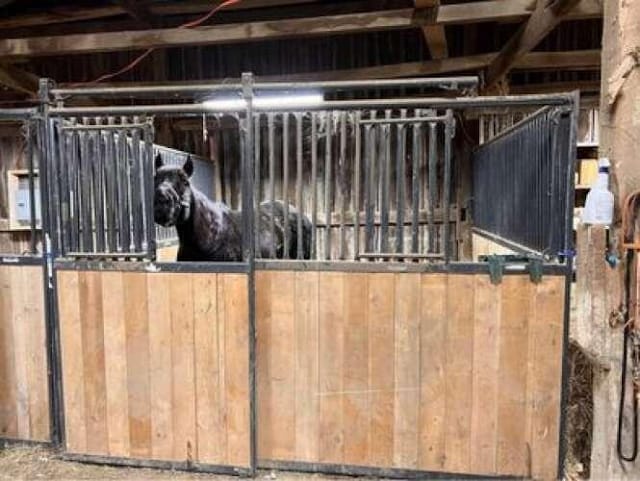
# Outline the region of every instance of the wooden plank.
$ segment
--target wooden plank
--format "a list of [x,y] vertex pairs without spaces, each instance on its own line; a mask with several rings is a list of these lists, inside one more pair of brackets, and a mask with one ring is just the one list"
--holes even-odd
[[66,445],[68,451],[74,453],[85,453],[87,447],[85,415],[85,403],[82,330],[83,326],[80,315],[79,271],[59,271],[57,280],[58,292],[58,305],[61,333],[61,345],[64,394]]
[[25,308],[26,296],[29,292],[29,287],[23,283],[22,269],[18,267],[9,267],[8,276],[10,284],[10,293],[12,300],[12,313],[11,317],[13,338],[12,340],[13,348],[15,381],[16,435],[17,439],[30,439],[29,409],[29,391],[27,382],[28,376],[28,362],[27,341],[29,334],[27,327],[28,318],[25,314]]
[[149,327],[147,306],[148,304],[146,274],[138,273],[123,273],[123,280],[126,334],[127,364],[128,404],[130,435],[130,452],[132,457],[147,458],[151,456],[151,420],[150,416],[151,408],[149,378]]
[[533,477],[543,479],[555,479],[557,474],[561,383],[563,324],[564,292],[564,277],[548,277],[537,287],[537,317],[532,323],[532,335],[535,343],[533,396],[534,402],[531,447],[531,470]]
[[32,267],[22,266],[23,280],[23,285],[28,295],[24,297],[29,344],[27,348],[28,356],[29,411],[30,429],[30,439],[40,441],[48,441],[50,437],[49,405],[47,351],[45,327],[44,300],[42,281],[42,267]]
[[128,394],[127,361],[127,336],[125,318],[123,274],[119,272],[103,271],[102,276],[102,294],[104,345],[105,379],[107,388],[106,395],[107,445],[107,452],[110,456],[127,457],[130,452],[130,436]]
[[395,380],[393,358],[394,360],[394,313],[395,299],[394,274],[369,274],[369,285],[367,311],[367,316],[369,324],[369,382],[370,396],[369,400],[370,412],[370,453],[369,458],[371,466],[389,466],[393,465],[394,441],[394,400]]
[[445,386],[447,319],[446,312],[447,276],[440,274],[422,274],[420,342],[421,352],[420,366],[421,370],[420,384],[421,388],[420,399],[419,446],[419,468],[423,470],[439,471],[444,469],[446,456],[445,451]]
[[420,321],[421,281],[420,274],[408,273],[395,274],[394,357],[395,370],[394,429],[394,467],[414,469],[418,468],[419,444],[420,367]]
[[14,352],[13,315],[11,281],[10,271],[11,267],[7,266],[0,266],[0,371],[1,375],[0,380],[0,436],[16,438],[17,434],[16,387],[17,383]]
[[194,333],[194,294],[192,282],[192,274],[173,274],[170,278],[170,289],[172,360],[173,443],[173,459],[190,462],[195,460],[196,422],[195,416],[196,404],[195,396]]
[[473,335],[473,351],[474,355],[473,364],[473,385],[471,435],[471,471],[480,474],[497,474],[496,467],[496,453],[499,391],[498,386],[499,362],[499,343],[500,337],[502,288],[492,284],[488,275],[476,275],[475,280],[474,317],[475,329]]
[[528,276],[504,276],[501,286],[502,297],[499,332],[499,378],[497,414],[497,443],[496,466],[499,473],[506,474],[523,475],[527,473],[526,446],[527,442],[525,430],[528,340],[528,326],[529,280]]
[[173,459],[173,435],[174,425],[173,421],[172,374],[173,363],[172,358],[171,299],[171,290],[172,274],[162,273],[156,273],[147,277],[147,285],[149,328],[149,365],[151,436],[151,451],[153,459],[168,460]]
[[344,436],[344,463],[352,465],[367,465],[369,452],[369,430],[370,426],[369,397],[368,393],[369,387],[369,330],[366,306],[368,299],[368,283],[367,274],[347,274],[345,283],[344,348],[343,384],[344,394],[343,402]]
[[204,27],[155,29],[151,32],[143,30],[80,34],[51,37],[32,37],[0,40],[0,57],[7,61],[21,58],[37,56],[106,52],[137,49],[195,45],[211,45],[305,36],[311,36],[402,28],[408,28],[414,25],[413,9],[396,9],[305,18],[208,26]]
[[344,273],[332,272],[322,272],[319,279],[319,388],[319,411],[320,415],[319,426],[319,461],[328,463],[341,464],[344,458],[344,430],[342,404],[343,397],[344,359],[344,324],[345,286]]
[[272,287],[271,276],[275,271],[257,271],[255,275],[256,331],[256,359],[257,395],[258,403],[257,416],[260,420],[260,427],[257,431],[257,448],[259,459],[274,459],[273,449],[276,442],[277,433],[273,431],[273,423],[275,419],[275,407],[272,401],[272,389],[270,368],[272,352],[271,333],[270,327],[272,322],[271,305]]
[[198,461],[213,464],[222,464],[226,462],[226,428],[220,407],[219,375],[220,373],[218,351],[224,340],[219,338],[219,324],[224,321],[218,317],[217,280],[217,275],[198,275],[193,277],[194,299],[195,375],[196,389],[196,413],[197,457]]
[[[228,450],[226,463],[237,466],[249,466],[250,459],[249,376],[249,332],[248,277],[244,274],[218,274],[218,283],[224,283],[225,327],[225,383],[227,412],[226,423]],[[290,404],[289,409],[293,410]]]
[[449,320],[447,329],[445,390],[446,394],[446,410],[445,451],[446,455],[445,470],[452,472],[468,472],[470,464],[470,449],[471,411],[469,407],[469,401],[472,397],[473,368],[474,304],[474,275],[456,275],[449,275],[447,291],[447,316]]
[[294,271],[280,271],[271,273],[270,281],[275,288],[271,288],[271,296],[270,347],[269,372],[271,388],[272,415],[276,418],[271,421],[271,426],[274,445],[272,449],[274,459],[295,460],[296,447],[295,410],[292,408],[296,405],[295,390],[295,321],[294,312],[296,300]]
[[82,327],[82,342],[85,392],[85,420],[87,427],[87,454],[106,454],[108,450],[106,415],[106,392],[105,369],[104,336],[102,300],[102,286],[101,273],[97,271],[79,273],[79,290],[80,312]]
[[[432,24],[422,26],[423,35],[432,58],[436,60],[448,57],[448,52],[447,41],[445,33],[445,27],[441,24]],[[438,11],[441,7],[440,0],[414,0],[415,9],[431,9],[431,14],[428,16],[438,19]]]
[[317,393],[319,368],[318,335],[318,316],[319,272],[295,272],[295,279],[295,390],[295,431],[296,447],[295,458],[301,461],[312,462],[318,460],[318,413],[319,405]]
[[538,1],[535,9],[528,20],[505,45],[498,56],[488,65],[485,80],[487,89],[491,88],[509,72],[513,64],[526,53],[536,47],[542,39],[558,25],[579,2],[579,0],[559,0],[552,3]]

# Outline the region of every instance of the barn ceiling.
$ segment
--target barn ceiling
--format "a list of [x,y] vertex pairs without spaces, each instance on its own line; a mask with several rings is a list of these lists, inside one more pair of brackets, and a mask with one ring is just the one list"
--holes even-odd
[[[121,74],[105,78],[110,83],[213,80],[239,76],[242,71],[253,71],[257,76],[299,78],[371,78],[468,73],[481,75],[487,91],[508,89],[514,92],[582,87],[585,91],[597,90],[599,77],[602,0],[477,0],[473,1],[423,0],[322,1],[314,0],[237,0],[205,18],[221,1],[185,0],[41,1],[30,0],[4,1],[0,4],[0,82],[3,86],[2,102],[32,97],[37,88],[37,77],[47,76],[59,83],[84,83],[123,70],[144,53],[148,55]],[[185,25],[198,21],[197,26]]]

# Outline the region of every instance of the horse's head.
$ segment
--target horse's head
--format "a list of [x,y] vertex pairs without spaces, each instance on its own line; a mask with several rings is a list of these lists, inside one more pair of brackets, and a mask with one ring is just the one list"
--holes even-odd
[[194,167],[193,162],[189,156],[182,167],[165,165],[159,152],[155,157],[154,196],[154,219],[157,224],[166,227],[171,227],[188,218],[191,198],[190,178],[193,173]]

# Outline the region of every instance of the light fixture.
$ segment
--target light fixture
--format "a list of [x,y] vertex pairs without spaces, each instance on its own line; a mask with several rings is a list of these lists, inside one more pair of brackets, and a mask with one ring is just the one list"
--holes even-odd
[[[319,93],[308,93],[306,94],[284,94],[265,96],[256,95],[253,99],[253,105],[258,108],[283,108],[281,109],[300,107],[308,107],[322,104],[324,100],[324,96]],[[216,98],[207,100],[202,103],[207,108],[216,111],[233,110],[237,110],[246,108],[246,103],[244,99],[234,98]]]

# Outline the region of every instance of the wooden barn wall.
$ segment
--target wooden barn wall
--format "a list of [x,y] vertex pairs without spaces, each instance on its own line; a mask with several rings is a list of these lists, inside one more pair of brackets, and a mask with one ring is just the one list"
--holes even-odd
[[0,266],[0,438],[40,441],[50,441],[49,397],[48,386],[45,323],[42,268],[38,266],[5,266]]
[[247,276],[243,274],[145,273],[107,271],[61,271],[57,272],[67,449],[70,453],[248,467],[250,463],[248,294]]
[[29,252],[30,231],[9,231],[9,218],[8,170],[28,169],[25,141],[20,124],[1,124],[0,129],[0,254],[23,254]]
[[492,285],[488,275],[258,271],[256,276],[258,415],[258,460],[308,462],[493,475],[520,475],[555,480],[558,460],[564,296],[564,277],[545,277],[541,284],[532,284],[527,276],[505,276],[499,286]]

